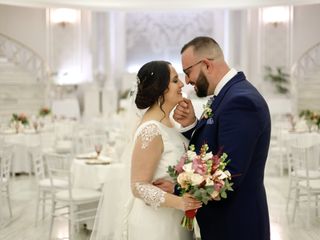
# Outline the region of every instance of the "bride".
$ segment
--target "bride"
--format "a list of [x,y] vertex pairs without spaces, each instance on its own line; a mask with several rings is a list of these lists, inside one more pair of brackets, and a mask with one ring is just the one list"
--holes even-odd
[[[161,178],[169,178],[167,171],[168,166],[176,164],[184,152],[184,143],[187,147],[186,141],[175,128],[169,117],[170,113],[175,106],[183,99],[181,90],[184,85],[179,79],[175,70],[169,62],[161,61],[151,61],[142,66],[137,75],[137,92],[135,100],[135,104],[138,109],[146,109],[136,130],[133,139],[133,147],[131,157],[131,190],[133,194],[127,204],[125,217],[121,223],[121,228],[113,238],[108,238],[101,233],[104,227],[102,223],[101,215],[104,208],[100,206],[100,224],[95,223],[94,231],[91,239],[101,240],[112,239],[117,240],[121,239],[132,240],[180,240],[185,240],[192,239],[192,234],[180,226],[184,211],[201,207],[201,203],[195,200],[186,194],[182,197],[167,193],[151,183],[155,180]],[[108,217],[107,212],[104,217]]]

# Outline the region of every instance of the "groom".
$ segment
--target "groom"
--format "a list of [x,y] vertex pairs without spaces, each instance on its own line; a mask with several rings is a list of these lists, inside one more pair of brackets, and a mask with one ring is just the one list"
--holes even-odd
[[198,37],[185,44],[181,51],[183,70],[185,74],[186,83],[193,85],[198,97],[214,96],[207,104],[206,111],[200,119],[196,119],[191,101],[186,99],[178,105],[174,113],[174,119],[181,124],[183,135],[190,139],[190,144],[194,144],[197,151],[206,142],[209,146],[209,150],[216,154],[221,147],[231,161],[226,167],[234,177],[232,179],[234,192],[228,192],[227,198],[219,201],[211,201],[199,209],[196,216],[201,231],[201,240],[219,239],[224,240],[270,240],[270,234],[268,209],[264,181],[264,170],[268,152],[270,137],[270,116],[267,104],[255,87],[248,81],[243,73],[229,67],[224,59],[223,53],[217,42],[209,37]]

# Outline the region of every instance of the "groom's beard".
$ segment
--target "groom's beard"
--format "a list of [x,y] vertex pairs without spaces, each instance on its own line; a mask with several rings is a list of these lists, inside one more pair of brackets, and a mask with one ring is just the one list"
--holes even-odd
[[198,97],[206,97],[207,95],[207,94],[209,83],[206,77],[201,70],[197,80],[195,86],[196,84],[196,89],[197,89],[196,93]]

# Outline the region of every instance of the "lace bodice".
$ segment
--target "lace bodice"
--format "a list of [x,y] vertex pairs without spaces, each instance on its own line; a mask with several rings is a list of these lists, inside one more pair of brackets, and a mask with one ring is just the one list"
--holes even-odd
[[170,179],[169,174],[168,176],[167,170],[168,166],[177,164],[181,157],[184,153],[185,149],[188,145],[188,140],[184,136],[180,134],[176,128],[171,128],[159,122],[154,120],[150,120],[141,124],[137,129],[135,133],[134,142],[139,135],[144,135],[143,139],[144,143],[144,147],[147,147],[154,137],[160,135],[162,139],[163,143],[163,152],[157,169],[154,176],[154,180],[160,178],[165,178]]

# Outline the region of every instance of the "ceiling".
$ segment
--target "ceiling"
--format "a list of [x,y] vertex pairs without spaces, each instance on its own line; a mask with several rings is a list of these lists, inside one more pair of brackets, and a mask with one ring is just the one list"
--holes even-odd
[[145,9],[152,10],[175,10],[179,9],[184,10],[218,8],[232,8],[237,9],[253,7],[284,5],[303,5],[320,3],[320,0],[0,0],[0,4],[31,7],[60,7],[83,8],[98,10],[141,10]]

